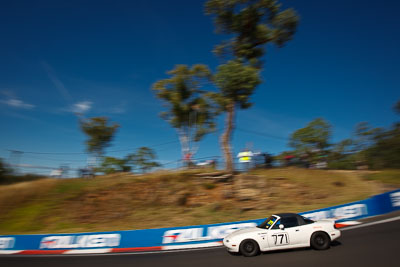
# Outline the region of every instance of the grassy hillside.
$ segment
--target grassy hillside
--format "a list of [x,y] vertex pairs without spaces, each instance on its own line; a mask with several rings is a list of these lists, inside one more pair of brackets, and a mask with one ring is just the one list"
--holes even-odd
[[284,212],[288,211],[299,212],[358,200],[382,192],[386,189],[380,181],[364,179],[366,172],[348,171],[330,171],[289,168],[285,169],[259,170],[237,176],[233,181],[221,183],[212,181],[195,175],[201,171],[164,172],[138,176],[124,173],[97,177],[93,179],[47,179],[10,185],[0,186],[0,234],[47,233],[121,230],[181,226],[234,221],[248,219],[263,218],[274,212]]
[[368,180],[374,180],[379,181],[389,186],[395,187],[399,187],[400,185],[400,170],[385,170],[383,171],[375,172],[371,172],[364,175],[364,177]]

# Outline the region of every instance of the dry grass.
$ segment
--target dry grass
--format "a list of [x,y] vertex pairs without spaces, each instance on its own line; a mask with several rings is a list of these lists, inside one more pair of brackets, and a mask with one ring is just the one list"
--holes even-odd
[[287,168],[289,169],[256,170],[249,174],[236,177],[233,183],[217,183],[210,185],[210,181],[205,181],[194,175],[200,171],[160,172],[146,175],[118,174],[99,177],[90,180],[84,179],[70,179],[58,180],[50,179],[5,186],[0,186],[0,234],[100,231],[168,227],[224,222],[267,217],[270,213],[288,211],[299,212],[358,200],[383,191],[378,181],[363,181],[361,173],[348,171],[343,172]]
[[378,181],[383,183],[389,188],[397,188],[400,184],[400,170],[386,170],[382,171],[370,172],[363,175],[364,178],[368,180],[373,180]]

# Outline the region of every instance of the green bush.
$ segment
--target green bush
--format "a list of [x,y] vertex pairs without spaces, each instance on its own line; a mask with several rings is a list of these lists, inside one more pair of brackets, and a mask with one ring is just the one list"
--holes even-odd
[[333,169],[348,170],[352,170],[356,169],[356,166],[353,161],[349,160],[339,160],[337,161],[332,161],[328,163],[328,169]]
[[215,188],[217,186],[215,184],[211,183],[204,183],[203,186],[205,189],[210,190]]

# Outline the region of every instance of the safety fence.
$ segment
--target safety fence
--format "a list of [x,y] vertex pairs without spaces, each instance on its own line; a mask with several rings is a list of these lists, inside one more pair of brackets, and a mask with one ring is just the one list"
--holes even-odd
[[[230,233],[236,230],[255,226],[261,223],[264,219],[195,226],[123,231],[67,234],[12,235],[0,235],[0,254],[72,254],[149,251],[181,249],[220,246],[223,238]],[[300,213],[301,215],[315,220],[326,219],[333,219],[339,222],[364,218],[383,214],[398,210],[400,209],[400,189],[374,196],[367,199],[342,205]]]

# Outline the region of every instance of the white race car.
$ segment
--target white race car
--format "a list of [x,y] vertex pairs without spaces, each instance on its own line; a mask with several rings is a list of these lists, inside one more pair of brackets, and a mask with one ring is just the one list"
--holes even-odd
[[341,233],[335,226],[335,222],[331,220],[314,221],[293,213],[283,213],[272,215],[257,227],[242,229],[231,233],[223,239],[223,243],[229,252],[236,253],[240,253],[245,256],[255,256],[261,251],[266,251],[306,247],[311,247],[318,250],[328,249],[332,241],[340,237]]

